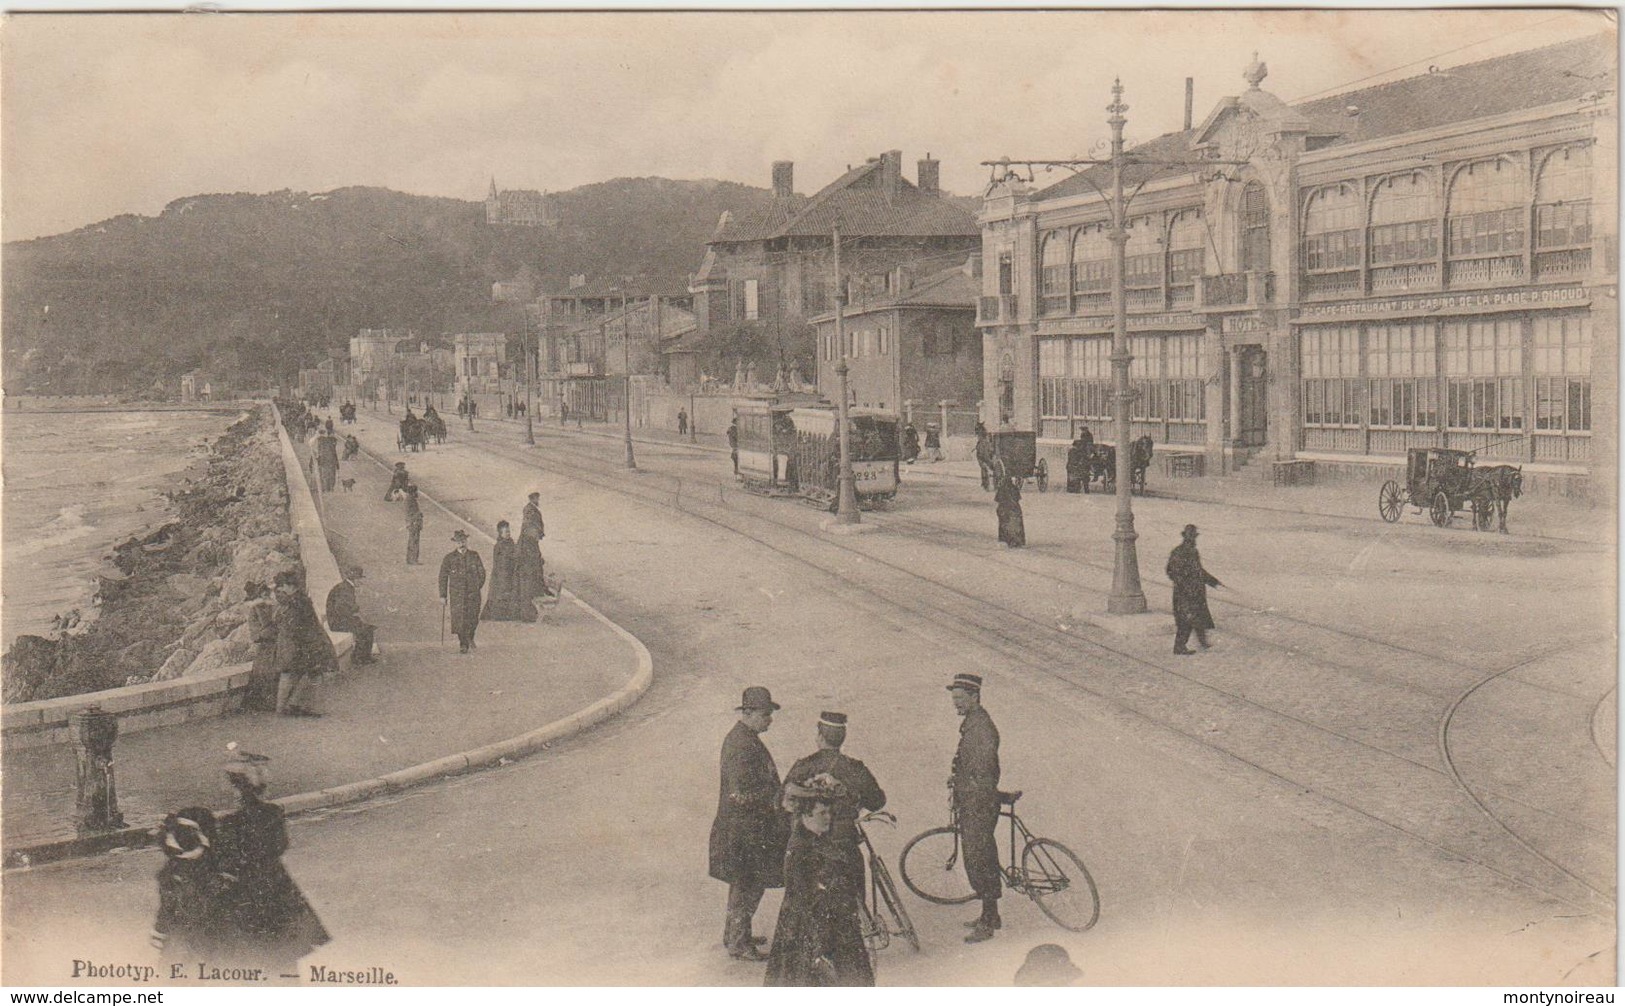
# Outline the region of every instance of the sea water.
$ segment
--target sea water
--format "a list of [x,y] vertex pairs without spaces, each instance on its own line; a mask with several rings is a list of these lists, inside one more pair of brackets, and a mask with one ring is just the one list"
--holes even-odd
[[95,575],[113,546],[134,535],[147,533],[172,517],[161,494],[175,474],[208,456],[208,445],[243,413],[227,411],[63,412],[6,412],[0,430],[0,464],[4,480],[0,514],[0,635],[6,648],[20,634],[47,634],[54,616],[76,609],[89,613]]

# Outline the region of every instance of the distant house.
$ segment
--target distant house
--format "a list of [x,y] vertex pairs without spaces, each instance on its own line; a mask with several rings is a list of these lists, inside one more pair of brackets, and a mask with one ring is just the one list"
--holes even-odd
[[454,336],[454,364],[458,391],[462,393],[477,392],[496,392],[502,390],[501,381],[507,360],[506,344],[507,336],[503,333],[460,333]]
[[812,318],[817,331],[816,384],[821,397],[837,401],[841,391],[836,366],[844,356],[848,363],[848,401],[860,407],[902,412],[905,400],[933,407],[943,401],[973,406],[982,394],[982,339],[976,324],[976,308],[981,282],[973,261],[969,260],[914,280],[902,269],[894,270],[893,291],[851,304],[843,313],[844,346],[837,343],[833,311]]
[[555,227],[560,221],[552,198],[548,193],[531,190],[511,190],[499,191],[493,177],[485,204],[487,225]]
[[900,266],[948,265],[981,248],[981,231],[973,215],[940,192],[940,163],[928,156],[918,162],[915,184],[902,177],[902,153],[894,149],[853,168],[809,198],[793,193],[793,164],[784,160],[773,164],[773,199],[763,210],[737,217],[725,212],[708,244],[707,252],[689,286],[701,335],[729,325],[755,324],[787,349],[810,351],[809,345],[795,343],[807,329],[808,320],[834,308],[833,232],[838,225],[844,246],[843,271],[850,279],[885,276]]

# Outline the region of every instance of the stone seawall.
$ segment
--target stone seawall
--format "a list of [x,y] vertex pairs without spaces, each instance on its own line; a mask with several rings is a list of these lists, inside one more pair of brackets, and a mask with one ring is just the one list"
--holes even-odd
[[[252,595],[282,570],[302,570],[301,541],[290,526],[286,443],[268,405],[235,423],[212,446],[209,458],[182,474],[167,495],[175,517],[156,530],[117,546],[98,578],[95,619],[51,637],[20,636],[4,657],[5,743],[9,747],[56,741],[69,713],[94,703],[120,713],[126,729],[165,725],[200,715],[218,715],[238,708],[254,654],[253,619],[255,606],[275,603]],[[333,558],[321,541],[321,555],[331,567]]]

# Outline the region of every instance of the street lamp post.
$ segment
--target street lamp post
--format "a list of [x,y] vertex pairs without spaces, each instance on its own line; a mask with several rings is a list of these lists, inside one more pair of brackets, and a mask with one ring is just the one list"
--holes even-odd
[[637,466],[634,454],[631,426],[630,322],[627,305],[627,297],[623,294],[622,316],[623,320],[623,398],[625,425],[624,430],[625,468],[629,470],[636,470]]
[[1114,326],[1112,355],[1114,419],[1116,445],[1115,468],[1116,508],[1114,534],[1114,567],[1112,588],[1108,598],[1108,613],[1133,615],[1147,611],[1147,603],[1140,581],[1134,524],[1130,472],[1130,405],[1134,397],[1129,384],[1130,361],[1126,297],[1126,248],[1128,233],[1123,183],[1124,126],[1127,107],[1123,102],[1121,79],[1114,81],[1112,105],[1108,106],[1112,136],[1111,160],[1113,181],[1112,203],[1113,227],[1110,237],[1113,248],[1113,288]]
[[523,342],[525,386],[526,441],[529,446],[536,445],[532,416],[532,398],[533,360],[531,352],[531,324],[528,317],[524,323],[523,334]]
[[851,461],[848,380],[849,371],[844,334],[844,300],[840,262],[840,237],[838,223],[832,228],[835,281],[835,338],[840,350],[836,371],[839,381],[838,420],[839,430],[839,478],[836,523],[844,525],[858,524],[861,520],[855,492],[855,481]]

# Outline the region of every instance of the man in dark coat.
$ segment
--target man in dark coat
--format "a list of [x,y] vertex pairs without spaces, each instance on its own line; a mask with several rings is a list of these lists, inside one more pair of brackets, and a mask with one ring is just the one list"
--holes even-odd
[[420,538],[424,523],[424,517],[418,499],[418,486],[408,482],[404,487],[406,503],[406,528],[407,532],[406,565],[420,565]]
[[375,663],[373,655],[375,627],[362,619],[354,580],[360,576],[359,568],[352,567],[345,571],[344,578],[330,590],[325,603],[326,622],[330,630],[353,633],[354,639],[354,649],[352,653],[351,664],[359,666]]
[[738,475],[739,471],[738,460],[738,421],[736,417],[730,424],[726,431],[726,437],[730,452],[734,474]]
[[540,492],[531,492],[522,513],[521,526],[517,542],[518,558],[519,594],[526,601],[548,595],[544,579],[545,566],[539,542],[545,537],[545,527],[539,505]]
[[1021,503],[1020,481],[1005,474],[1003,463],[994,465],[997,470],[995,494],[998,540],[1010,548],[1024,547],[1026,543],[1023,513]]
[[438,582],[439,596],[446,605],[451,630],[459,639],[459,653],[465,654],[476,648],[475,637],[481,613],[481,590],[487,577],[484,565],[478,554],[467,548],[468,534],[462,530],[456,530],[452,537],[457,547],[444,557],[439,573]]
[[315,439],[315,458],[320,478],[321,491],[332,492],[335,488],[339,464],[338,449],[338,439],[332,430],[330,420],[328,428]]
[[1205,598],[1207,586],[1219,587],[1223,585],[1203,568],[1196,544],[1198,533],[1196,525],[1186,525],[1182,533],[1182,543],[1171,552],[1165,571],[1173,586],[1173,607],[1176,623],[1176,635],[1173,652],[1178,655],[1190,655],[1194,652],[1186,646],[1193,630],[1202,649],[1210,646],[1205,632],[1215,627]]
[[997,788],[1000,774],[998,730],[980,700],[982,677],[961,672],[948,687],[957,713],[963,718],[950,781],[950,787],[963,850],[967,878],[982,903],[981,916],[965,925],[972,930],[964,939],[970,944],[989,940],[1002,925],[997,904],[1003,889],[995,835],[1000,813],[1000,799]]
[[752,919],[766,889],[782,887],[789,823],[779,804],[781,783],[772,757],[759,736],[771,726],[773,713],[780,708],[766,687],[754,686],[744,689],[739,718],[722,745],[719,801],[709,840],[709,875],[730,885],[723,942],[732,958],[751,961],[766,960],[752,931]]
[[1092,471],[1093,437],[1090,429],[1084,426],[1069,449],[1066,465],[1067,479],[1067,492],[1088,494]]
[[855,887],[861,890],[864,870],[857,820],[861,813],[879,810],[885,806],[886,796],[873,775],[863,762],[845,755],[841,750],[847,731],[847,714],[826,711],[821,713],[816,729],[818,750],[794,763],[785,776],[783,803],[787,811],[793,811],[792,801],[811,797],[804,789],[806,783],[816,776],[828,775],[841,784],[840,795],[833,800],[832,838],[850,855],[846,858],[855,871]]

